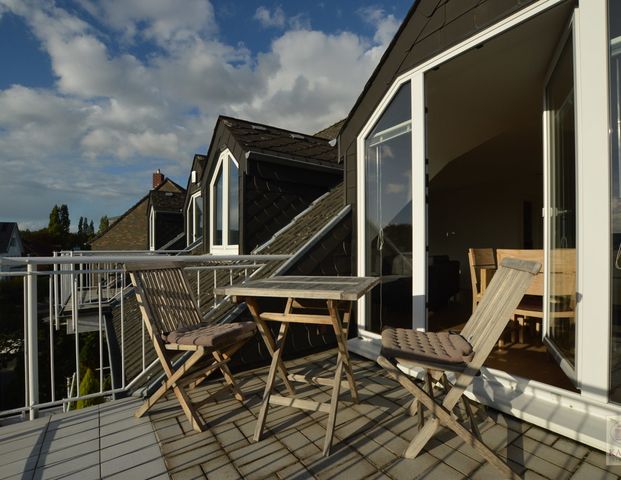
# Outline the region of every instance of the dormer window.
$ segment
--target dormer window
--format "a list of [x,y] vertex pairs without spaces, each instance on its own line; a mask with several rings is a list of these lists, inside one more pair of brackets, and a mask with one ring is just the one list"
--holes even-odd
[[210,183],[210,244],[210,250],[212,254],[238,254],[239,248],[239,165],[227,148],[221,154],[218,160],[213,177]]
[[187,244],[189,245],[202,238],[203,230],[203,200],[200,191],[191,196],[186,215],[187,221],[187,233],[188,231]]

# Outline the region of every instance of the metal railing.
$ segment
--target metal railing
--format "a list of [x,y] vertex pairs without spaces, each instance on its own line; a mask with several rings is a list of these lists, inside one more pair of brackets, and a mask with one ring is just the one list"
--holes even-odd
[[[158,362],[147,360],[144,323],[140,320],[140,327],[129,325],[140,332],[143,345],[126,345],[127,320],[126,304],[132,289],[124,268],[127,263],[155,264],[172,261],[183,264],[186,275],[195,289],[195,296],[205,317],[227,299],[215,296],[214,288],[227,284],[240,283],[256,274],[267,262],[287,260],[288,255],[246,255],[224,256],[202,255],[163,255],[159,252],[62,252],[51,257],[0,258],[1,263],[26,265],[26,271],[12,272],[0,272],[0,277],[18,277],[23,281],[23,335],[13,343],[11,352],[0,349],[0,357],[11,353],[14,357],[16,348],[23,350],[24,382],[23,405],[10,408],[0,405],[0,417],[20,414],[32,419],[37,417],[39,410],[63,406],[64,411],[77,401],[126,393],[138,385]],[[91,369],[99,384],[94,392],[81,392],[81,381],[88,372],[81,362],[81,355],[95,356],[96,367]],[[129,348],[140,350],[141,364],[136,374],[126,379],[126,358]],[[116,358],[110,343],[113,317],[121,330],[115,333],[120,344],[120,359]],[[121,378],[106,384],[112,371],[112,362],[121,364]],[[4,312],[0,311],[0,334],[2,330]],[[88,352],[84,354],[82,350],[86,342],[90,342]],[[66,358],[73,355],[73,362],[68,368]],[[62,367],[57,364],[60,359],[65,362]]]

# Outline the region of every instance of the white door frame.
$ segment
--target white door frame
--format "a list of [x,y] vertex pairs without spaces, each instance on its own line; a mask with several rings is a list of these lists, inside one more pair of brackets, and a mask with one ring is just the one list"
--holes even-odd
[[[543,0],[522,9],[509,17],[441,53],[398,77],[393,83],[357,137],[357,230],[356,234],[357,246],[357,276],[364,276],[366,269],[366,257],[364,253],[366,248],[365,229],[365,156],[364,141],[402,84],[411,81],[412,117],[412,236],[412,264],[418,267],[413,268],[412,288],[413,318],[412,328],[423,330],[427,329],[426,301],[427,283],[427,256],[426,252],[427,234],[426,189],[424,180],[426,173],[426,138],[425,131],[424,74],[435,67],[500,34],[560,3],[565,0]],[[357,322],[359,335],[368,339],[379,339],[381,335],[366,330],[366,299],[362,297],[357,306]]]

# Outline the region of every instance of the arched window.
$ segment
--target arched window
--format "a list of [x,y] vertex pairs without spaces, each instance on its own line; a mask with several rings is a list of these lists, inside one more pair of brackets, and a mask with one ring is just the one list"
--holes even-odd
[[210,219],[210,251],[214,254],[238,254],[239,248],[239,165],[228,149],[221,153],[213,176],[210,185],[211,214]]

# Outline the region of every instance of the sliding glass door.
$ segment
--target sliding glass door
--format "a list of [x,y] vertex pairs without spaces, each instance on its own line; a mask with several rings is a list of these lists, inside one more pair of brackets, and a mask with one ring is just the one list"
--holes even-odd
[[412,145],[411,90],[410,81],[401,86],[364,141],[365,154],[364,160],[365,212],[364,236],[365,246],[365,275],[381,277],[381,282],[367,298],[366,329],[378,333],[384,325],[411,327],[412,323],[412,172]]
[[575,381],[576,313],[576,241],[577,237],[576,220],[576,151],[573,36],[570,30],[559,47],[551,68],[545,88],[545,105],[547,140],[546,158],[548,175],[548,236],[547,263],[544,267],[547,283],[547,329],[545,337],[551,351],[567,375]]

